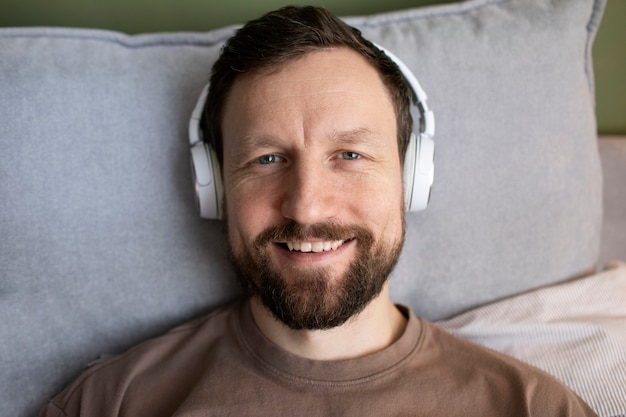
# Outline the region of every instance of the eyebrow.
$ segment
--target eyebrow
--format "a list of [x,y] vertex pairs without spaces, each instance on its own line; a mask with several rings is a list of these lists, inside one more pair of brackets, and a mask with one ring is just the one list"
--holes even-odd
[[378,134],[367,128],[357,128],[352,130],[342,131],[335,131],[331,136],[331,140],[339,142],[345,144],[362,144],[360,143],[373,144],[377,145],[381,143],[380,142]]
[[272,136],[262,135],[258,136],[252,135],[246,135],[239,138],[238,150],[252,149],[276,146],[279,141],[278,139]]
[[245,135],[238,138],[237,142],[237,146],[231,147],[232,151],[232,161],[242,161],[247,159],[249,154],[256,149],[275,146],[279,142],[274,137],[263,135],[259,136],[253,135]]

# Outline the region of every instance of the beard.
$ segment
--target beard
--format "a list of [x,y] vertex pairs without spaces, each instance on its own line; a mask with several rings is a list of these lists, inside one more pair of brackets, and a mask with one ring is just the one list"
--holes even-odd
[[[245,247],[238,254],[231,249],[231,260],[238,271],[238,275],[248,296],[259,298],[265,308],[288,327],[295,330],[323,330],[340,326],[360,313],[382,290],[398,260],[404,241],[404,226],[400,235],[392,242],[376,241],[371,231],[359,226],[343,226],[330,223],[306,226],[293,222],[281,226],[268,228],[255,239],[251,248]],[[355,240],[357,245],[357,255],[343,275],[337,278],[333,267],[303,267],[291,266],[279,271],[272,263],[268,249],[273,242],[302,241],[313,237],[329,241],[342,240]],[[285,278],[282,273],[297,278],[289,281]]]

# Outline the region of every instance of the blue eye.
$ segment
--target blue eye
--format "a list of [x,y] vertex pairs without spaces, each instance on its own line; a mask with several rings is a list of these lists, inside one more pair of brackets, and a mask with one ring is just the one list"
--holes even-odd
[[282,161],[282,160],[283,159],[276,155],[271,154],[262,156],[257,160],[259,164],[271,164],[276,163]]
[[343,152],[338,156],[342,159],[349,160],[355,160],[360,158],[362,156],[358,153],[350,151],[345,151],[347,152]]

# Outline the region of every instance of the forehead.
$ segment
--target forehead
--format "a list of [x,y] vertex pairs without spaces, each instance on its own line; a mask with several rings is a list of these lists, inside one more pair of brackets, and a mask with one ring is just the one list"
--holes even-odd
[[235,81],[225,103],[222,125],[226,148],[228,142],[251,135],[258,136],[286,135],[304,140],[308,137],[317,137],[330,134],[329,129],[352,131],[365,130],[377,132],[393,130],[395,139],[396,119],[391,97],[384,85],[378,72],[363,56],[348,48],[332,48],[309,53],[278,68],[240,75]]

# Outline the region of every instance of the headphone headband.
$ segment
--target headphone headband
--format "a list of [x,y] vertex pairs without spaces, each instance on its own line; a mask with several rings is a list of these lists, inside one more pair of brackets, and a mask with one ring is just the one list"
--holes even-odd
[[427,103],[427,96],[413,72],[408,68],[404,62],[391,52],[378,44],[374,43],[375,46],[383,52],[396,64],[411,87],[414,96],[413,99],[414,103],[419,111],[422,122],[418,125],[420,126],[419,133],[428,137],[433,138],[435,133],[435,120],[433,112],[429,110]]

